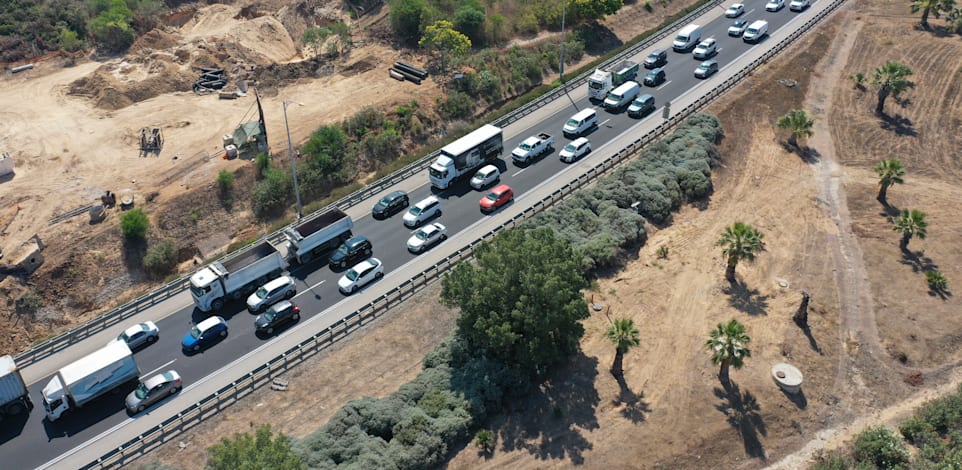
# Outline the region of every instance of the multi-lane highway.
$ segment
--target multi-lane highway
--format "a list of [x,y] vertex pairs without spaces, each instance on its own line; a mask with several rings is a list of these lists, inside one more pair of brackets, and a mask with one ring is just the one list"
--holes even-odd
[[[516,193],[515,206],[532,201],[525,195],[544,185],[560,185],[570,180],[578,169],[558,160],[558,151],[571,140],[562,136],[561,128],[566,120],[579,109],[595,106],[599,115],[599,127],[588,135],[595,151],[583,159],[588,162],[606,157],[619,149],[607,143],[640,132],[643,123],[661,119],[661,107],[667,102],[700,90],[697,86],[707,81],[694,78],[693,73],[700,62],[689,54],[670,52],[671,35],[657,45],[670,50],[666,82],[656,88],[642,86],[642,93],[650,93],[655,97],[658,110],[642,120],[630,118],[624,113],[612,114],[589,102],[585,86],[572,93],[537,122],[521,121],[505,130],[505,152],[498,164],[502,172],[501,182],[510,185]],[[254,336],[254,317],[245,310],[241,302],[230,304],[219,313],[229,322],[229,336],[200,354],[188,356],[180,350],[180,339],[203,315],[186,305],[182,296],[172,300],[153,319],[161,330],[159,341],[137,352],[135,356],[144,377],[163,370],[175,369],[182,375],[188,394],[192,385],[271,341],[282,341],[300,327],[318,329],[313,317],[342,317],[354,310],[337,289],[337,280],[342,274],[317,263],[292,269],[291,275],[297,280],[298,293],[293,301],[302,308],[302,320],[269,338]],[[53,370],[48,370],[30,386],[31,396],[37,406],[24,418],[4,420],[0,434],[0,460],[5,468],[34,468],[89,442],[96,437],[127,432],[124,423],[132,421],[123,408],[123,396],[110,394],[82,410],[53,423],[47,422],[42,407],[40,390],[48,382]],[[374,245],[374,255],[385,262],[387,277],[354,295],[363,298],[383,290],[385,284],[396,285],[414,273],[416,255],[409,254],[404,245],[412,231],[403,226],[400,214],[379,222],[367,214],[355,214],[355,233],[368,237]],[[716,59],[723,69],[745,66],[734,62],[753,48],[763,48],[784,36],[796,23],[783,28],[788,23],[810,15],[810,11],[790,12],[787,7],[778,13],[765,12],[763,0],[749,0],[743,18],[750,20],[763,19],[769,22],[769,37],[755,45],[746,44],[739,38],[729,37],[726,32],[732,20],[721,16],[726,3],[713,10],[710,17],[697,20],[703,27],[703,39],[713,37],[719,41]],[[465,181],[451,189],[437,194],[442,200],[443,216],[436,220],[446,225],[452,238],[436,246],[422,257],[453,250],[490,228],[484,224],[484,220],[498,217],[498,212],[486,216],[479,211],[479,200],[485,192],[470,189]],[[511,162],[510,152],[523,138],[539,132],[547,132],[555,136],[555,152],[525,167],[520,167]],[[412,204],[433,193],[423,172],[416,184],[406,183]],[[174,403],[160,403],[145,414],[155,417],[175,414],[180,408]],[[237,377],[248,370],[226,370],[226,374]],[[641,81],[648,70],[640,69],[637,81]],[[649,50],[633,59],[640,63]],[[69,349],[63,355],[73,357]]]

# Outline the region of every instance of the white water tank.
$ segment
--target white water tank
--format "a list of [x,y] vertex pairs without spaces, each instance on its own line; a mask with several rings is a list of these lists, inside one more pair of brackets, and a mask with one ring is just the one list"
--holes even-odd
[[9,153],[3,152],[0,156],[0,177],[14,172],[14,161]]
[[795,394],[800,391],[803,380],[803,375],[799,369],[787,363],[776,363],[771,369],[773,380],[787,393]]

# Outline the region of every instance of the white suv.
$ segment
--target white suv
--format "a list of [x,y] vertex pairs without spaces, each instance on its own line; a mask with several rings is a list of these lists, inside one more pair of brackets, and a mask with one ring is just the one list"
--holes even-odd
[[412,227],[417,227],[426,221],[436,216],[441,216],[441,208],[440,201],[434,196],[429,196],[411,207],[403,216],[403,222],[405,226]]
[[266,283],[249,296],[247,300],[247,306],[249,311],[253,313],[258,313],[265,310],[270,306],[282,300],[292,298],[296,293],[296,286],[293,279],[287,276],[281,276]]
[[811,0],[792,0],[789,5],[789,9],[792,11],[800,12],[812,5],[811,4]]

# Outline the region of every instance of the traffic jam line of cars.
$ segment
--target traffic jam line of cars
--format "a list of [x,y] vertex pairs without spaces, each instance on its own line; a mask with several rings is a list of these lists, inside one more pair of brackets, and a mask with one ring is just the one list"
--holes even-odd
[[[156,342],[160,335],[155,322],[147,321],[127,328],[103,349],[60,370],[44,391],[44,407],[50,420],[55,420],[68,409],[78,406],[140,374],[132,358],[132,352]],[[470,176],[469,186],[485,194],[478,200],[481,213],[490,214],[512,202],[515,195],[511,187],[501,182],[501,170],[492,163],[503,155],[501,128],[485,125],[441,150],[441,155],[429,170],[432,186],[444,189],[456,178]],[[668,84],[665,68],[669,60],[668,51],[659,48],[650,52],[641,64],[648,71],[639,84],[636,80],[640,65],[627,60],[607,70],[598,69],[588,80],[589,96],[610,112],[625,110],[631,118],[645,117],[656,109],[655,97],[642,91],[642,85],[654,88]],[[299,261],[304,262],[333,243],[327,262],[332,271],[345,271],[337,282],[340,293],[351,295],[384,276],[385,268],[381,260],[374,257],[372,242],[363,236],[351,236],[351,218],[340,214],[312,229],[316,232],[327,229],[334,230],[319,247],[305,248],[297,245]],[[412,204],[407,193],[397,190],[384,195],[372,208],[373,219],[384,220],[403,212],[402,224],[414,230],[405,245],[410,253],[420,255],[448,239],[447,227],[434,219],[442,217],[441,200],[432,195]],[[246,308],[254,315],[255,334],[271,336],[282,326],[299,322],[301,309],[291,301],[297,294],[296,282],[290,276],[274,274],[268,281],[265,275],[256,279],[262,284],[246,298]],[[718,72],[720,64],[714,59],[722,50],[715,38],[702,38],[701,26],[691,24],[679,29],[671,48],[701,61],[694,71],[695,78],[707,78]],[[125,406],[129,413],[136,414],[180,391],[184,382],[176,370],[168,370],[139,381],[137,388],[126,397]],[[560,148],[559,160],[572,164],[590,154],[592,147],[587,135],[599,126],[597,110],[586,107],[572,116],[563,125],[562,134],[571,141]],[[213,315],[195,324],[181,339],[181,347],[186,354],[194,354],[226,338],[229,332],[227,322],[222,316]],[[742,16],[753,14],[741,3],[734,3],[725,10],[725,16],[735,20],[727,29],[727,36],[742,38],[745,43],[756,43],[768,34],[768,21],[752,21]],[[515,165],[525,165],[554,152],[554,139],[549,133],[539,133],[523,140],[510,154]],[[123,374],[115,373],[116,383],[98,382],[91,384],[84,381],[100,372],[91,366],[95,355],[103,361],[113,361],[109,367],[122,367]],[[791,0],[788,5],[790,11],[801,12],[811,6],[811,0]],[[207,312],[198,299],[209,292],[208,284],[191,288],[200,309]],[[765,5],[766,12],[777,12],[785,8],[785,0],[769,0]],[[310,229],[304,228],[297,242],[313,236]],[[86,398],[74,394],[77,390],[88,393]],[[224,294],[238,293],[224,288]]]

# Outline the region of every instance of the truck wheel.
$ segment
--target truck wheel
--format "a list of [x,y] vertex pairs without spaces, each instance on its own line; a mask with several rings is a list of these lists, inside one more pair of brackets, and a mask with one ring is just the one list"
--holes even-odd
[[12,415],[20,413],[24,411],[24,406],[18,401],[13,403],[12,403],[6,407],[6,414]]
[[242,290],[237,290],[233,292],[232,292],[230,296],[232,300],[239,300],[243,295],[244,294]]
[[301,264],[305,264],[311,261],[313,254],[310,252],[304,254],[301,258],[300,262]]
[[211,306],[213,310],[219,310],[223,307],[224,303],[224,299],[216,299],[212,302]]
[[372,254],[372,250],[369,248],[367,249],[366,249],[364,253],[366,256],[370,256]]

